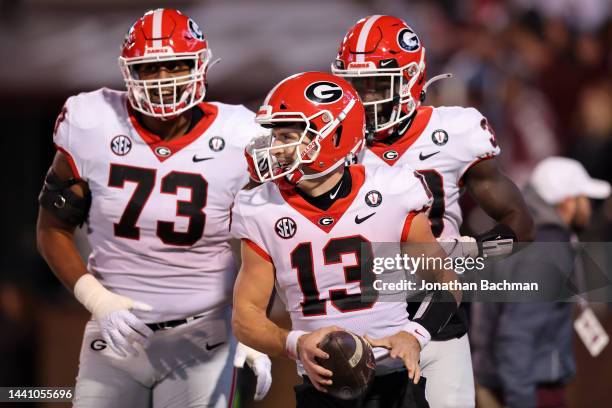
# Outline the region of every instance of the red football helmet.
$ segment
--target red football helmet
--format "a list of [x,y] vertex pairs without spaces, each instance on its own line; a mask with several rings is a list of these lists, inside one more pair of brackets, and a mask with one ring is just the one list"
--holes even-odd
[[[206,89],[206,74],[212,55],[204,35],[195,22],[177,10],[160,8],[148,12],[132,25],[124,41],[119,59],[119,63],[127,88],[129,101],[134,109],[144,114],[165,119],[174,117],[203,101]],[[166,79],[140,79],[136,71],[137,64],[167,61],[184,60],[191,66],[190,74]],[[161,95],[173,95],[171,102],[165,102]],[[151,98],[151,92],[157,93],[159,101],[153,102]]]
[[[367,129],[369,134],[378,139],[384,138],[391,134],[399,123],[410,116],[420,104],[426,75],[425,48],[416,33],[401,19],[391,16],[373,15],[360,20],[348,31],[340,46],[336,60],[331,67],[334,74],[348,79],[361,95],[368,119]],[[385,90],[384,94],[374,100],[363,95],[377,85]]]
[[[299,141],[281,144],[271,136],[257,138],[248,146],[246,151],[251,157],[249,164],[255,180],[262,182],[272,180],[287,181],[293,185],[302,180],[314,179],[325,175],[342,165],[356,153],[364,143],[365,123],[365,112],[357,93],[350,84],[341,78],[328,73],[318,72],[307,72],[294,75],[282,81],[271,90],[257,114],[255,122],[270,127],[285,123],[299,123],[304,125]],[[296,147],[292,163],[279,163],[275,155],[279,150]]]

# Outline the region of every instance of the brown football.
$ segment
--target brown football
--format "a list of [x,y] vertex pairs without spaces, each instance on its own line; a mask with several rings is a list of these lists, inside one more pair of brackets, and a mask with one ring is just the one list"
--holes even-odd
[[318,364],[333,372],[332,385],[326,387],[330,395],[341,399],[348,400],[357,398],[364,394],[374,377],[375,369],[375,361],[372,349],[368,342],[360,336],[347,331],[336,331],[328,333],[318,346],[329,355],[328,359],[317,359]]

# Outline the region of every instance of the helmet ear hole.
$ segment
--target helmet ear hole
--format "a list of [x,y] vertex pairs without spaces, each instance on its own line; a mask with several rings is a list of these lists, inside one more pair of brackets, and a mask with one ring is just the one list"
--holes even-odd
[[337,129],[333,137],[333,139],[334,147],[338,148],[339,145],[341,140],[343,128],[341,124]]

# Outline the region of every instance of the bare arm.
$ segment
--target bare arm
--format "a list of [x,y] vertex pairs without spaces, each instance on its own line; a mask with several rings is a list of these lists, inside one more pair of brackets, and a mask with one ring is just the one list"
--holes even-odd
[[238,340],[246,345],[271,356],[285,355],[285,347],[288,331],[279,327],[268,318],[266,312],[269,301],[274,285],[274,265],[254,251],[244,240],[241,244],[242,264],[234,288],[234,293],[232,323],[234,333]]
[[[433,235],[429,221],[427,217],[424,213],[419,213],[413,218],[407,241],[403,247],[403,252],[410,256],[419,257],[422,253],[425,257],[434,258],[446,258],[446,254]],[[416,272],[423,278],[432,282],[445,282],[458,281],[458,277],[453,269],[422,269]],[[458,305],[460,303],[462,294],[460,290],[450,290]]]
[[[74,243],[74,233],[75,227],[59,219],[45,209],[39,206],[39,211],[36,229],[38,250],[58,278],[68,289],[72,291],[77,280],[88,271]],[[64,154],[58,151],[51,167],[60,179],[64,181],[73,177],[68,161]],[[86,182],[81,182],[71,187],[72,191],[80,197],[84,197],[88,189]]]
[[513,182],[501,172],[495,159],[488,159],[480,162],[471,167],[465,174],[463,178],[467,190],[483,210],[496,221],[509,227],[513,230],[519,241],[530,242],[534,237],[534,225],[532,217],[519,190]]

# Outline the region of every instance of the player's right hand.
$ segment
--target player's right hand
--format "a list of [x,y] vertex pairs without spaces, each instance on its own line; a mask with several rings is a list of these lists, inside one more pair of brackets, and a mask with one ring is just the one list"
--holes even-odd
[[458,236],[454,237],[437,238],[438,242],[449,258],[475,258],[479,255],[479,251],[476,239],[470,236]]
[[104,340],[114,352],[122,357],[126,357],[128,353],[137,356],[138,352],[133,345],[134,341],[146,348],[148,337],[154,332],[129,310],[151,311],[152,307],[124,296],[116,294],[108,290],[91,274],[85,274],[78,279],[74,287],[75,296],[92,314],[94,318],[98,323]]
[[297,348],[298,358],[302,363],[308,377],[316,389],[321,392],[326,393],[325,387],[332,384],[331,378],[333,374],[330,370],[324,368],[316,363],[315,357],[322,359],[326,359],[330,356],[317,346],[329,332],[344,330],[336,326],[329,326],[300,336],[297,343]]
[[409,378],[416,384],[419,382],[421,373],[419,365],[420,351],[421,349],[418,340],[411,334],[407,332],[401,331],[394,335],[378,339],[373,339],[365,335],[365,339],[369,342],[372,347],[381,347],[389,350],[389,356],[392,358],[401,358],[403,361],[408,373]]

